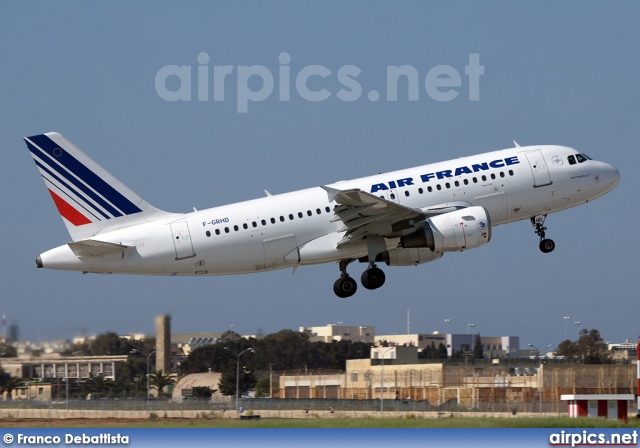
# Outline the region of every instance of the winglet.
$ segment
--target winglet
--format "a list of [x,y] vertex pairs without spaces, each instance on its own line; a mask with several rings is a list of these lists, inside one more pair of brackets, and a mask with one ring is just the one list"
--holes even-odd
[[517,148],[521,147],[516,140],[513,140],[513,142],[516,148],[517,146]]
[[341,190],[336,189],[326,186],[321,186],[321,188],[325,190],[328,194],[328,198],[329,202],[333,202],[337,196],[341,191]]

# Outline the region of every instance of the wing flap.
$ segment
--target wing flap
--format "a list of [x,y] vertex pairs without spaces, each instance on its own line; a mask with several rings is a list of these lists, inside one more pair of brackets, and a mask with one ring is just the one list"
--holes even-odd
[[424,219],[423,213],[419,210],[407,207],[402,205],[379,197],[359,189],[339,190],[331,187],[321,186],[327,193],[330,201],[334,201],[339,204],[334,209],[335,216],[330,220],[333,222],[342,221],[343,227],[337,231],[346,233],[339,243],[338,247],[363,238],[367,235],[377,235],[389,238],[397,236],[406,227],[411,227],[412,223]]

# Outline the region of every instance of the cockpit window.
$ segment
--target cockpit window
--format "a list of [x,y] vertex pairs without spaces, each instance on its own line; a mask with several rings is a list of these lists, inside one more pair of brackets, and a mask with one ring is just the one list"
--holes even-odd
[[585,156],[581,154],[577,154],[576,157],[578,163],[582,163],[588,160]]
[[582,157],[583,155],[586,159],[590,160],[594,160],[592,158],[585,154],[582,154]]
[[570,165],[572,165],[576,164],[576,161],[574,156],[573,155],[569,155],[568,157],[568,161]]

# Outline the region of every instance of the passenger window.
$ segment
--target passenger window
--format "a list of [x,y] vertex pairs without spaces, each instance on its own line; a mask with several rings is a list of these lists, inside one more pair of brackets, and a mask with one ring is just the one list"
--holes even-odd
[[513,170],[509,170],[509,174],[510,176],[514,176],[514,171]]
[[463,181],[465,185],[468,185],[469,183],[468,179],[465,178]]
[[285,220],[284,216],[280,216],[280,218],[279,218],[281,222],[284,222]]
[[252,225],[255,229],[257,226],[257,222],[253,221],[252,224]]
[[473,183],[477,183],[478,181],[479,180],[475,177],[473,177]]
[[433,190],[431,186],[430,185],[427,189],[428,192],[432,192]]
[[270,217],[270,221],[273,225],[274,224],[276,223],[276,219],[272,217],[271,219]]
[[576,158],[578,162],[578,163],[582,163],[588,160],[587,159],[587,158],[580,154],[578,154],[577,153]]
[[289,214],[289,219],[291,220],[295,219],[294,218],[293,214]]
[[450,187],[450,183],[447,182],[446,184],[445,182],[445,186],[448,190]]
[[227,227],[224,228],[225,233],[229,233],[229,228]]
[[211,236],[211,232],[207,230],[206,232],[206,236],[209,237]]
[[390,196],[390,197],[392,200],[396,199],[396,198],[395,194],[391,193]]
[[482,175],[482,181],[486,181],[487,179],[488,178],[484,175]]
[[239,229],[240,228],[236,225],[234,225],[234,231],[238,231]]
[[317,207],[316,212],[319,216],[321,214],[321,210],[318,208]]
[[455,186],[458,187],[460,186],[459,181],[456,180],[454,183]]
[[243,225],[243,229],[246,229],[244,230],[248,229],[248,226],[245,222]]
[[302,212],[298,212],[298,216],[299,218],[303,218],[303,213]]
[[425,191],[421,188],[418,189],[419,194],[423,194],[424,192]]
[[494,180],[496,179],[496,177],[495,173],[492,173],[491,175],[491,179]]
[[326,206],[328,207],[325,207],[326,212],[329,213],[330,211],[330,207]]
[[573,155],[569,155],[571,156],[568,156],[568,160],[570,165],[572,165],[576,164],[576,161],[574,156]]
[[262,225],[264,226],[268,225],[267,224],[266,220],[262,219],[261,222]]
[[220,235],[220,233],[221,233],[219,229],[215,229],[215,233],[216,235]]
[[309,210],[308,209],[307,214],[310,218],[312,216],[312,212]]
[[407,197],[411,196],[410,195],[409,191],[405,191],[405,196]]
[[436,187],[436,188],[439,192],[442,188],[440,184],[437,184]]
[[505,176],[504,172],[500,172],[500,177],[502,178],[506,177]]

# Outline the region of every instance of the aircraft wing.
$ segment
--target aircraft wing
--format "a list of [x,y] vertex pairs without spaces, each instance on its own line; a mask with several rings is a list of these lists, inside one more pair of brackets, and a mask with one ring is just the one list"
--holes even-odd
[[325,186],[321,186],[328,193],[329,201],[336,201],[339,205],[334,210],[335,215],[331,222],[340,221],[345,225],[337,231],[345,233],[343,239],[338,243],[338,247],[363,238],[367,235],[376,235],[389,238],[401,236],[404,230],[412,228],[416,222],[423,221],[427,216],[420,210],[403,206],[358,189],[340,190]]

